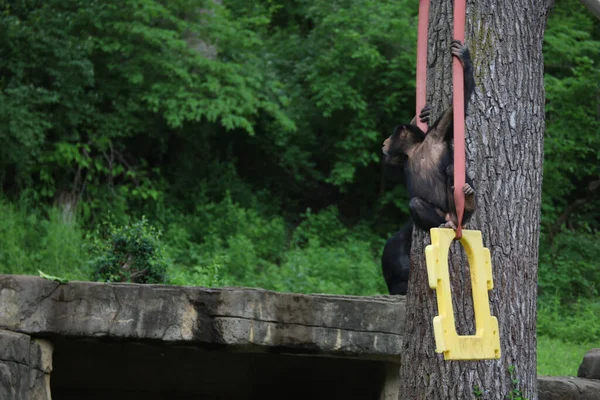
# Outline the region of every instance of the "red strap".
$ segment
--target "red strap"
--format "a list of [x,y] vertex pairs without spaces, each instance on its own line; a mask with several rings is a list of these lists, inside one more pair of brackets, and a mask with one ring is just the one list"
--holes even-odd
[[426,103],[427,56],[428,38],[428,20],[430,0],[420,0],[419,6],[417,52],[416,86],[416,101],[417,125],[423,132],[427,132],[427,124],[419,121],[418,116]]
[[[458,221],[456,233],[456,239],[462,238],[462,220],[464,212],[465,198],[464,199],[463,187],[465,183],[466,168],[465,161],[465,151],[464,88],[464,72],[461,63],[456,57],[453,57],[453,105],[454,137],[454,196]],[[454,39],[459,40],[464,44],[464,38],[466,11],[466,0],[455,0],[454,17]]]
[[[460,239],[462,235],[462,220],[464,213],[465,200],[463,190],[466,174],[465,147],[464,92],[464,73],[461,63],[457,58],[453,57],[453,92],[454,150],[454,196],[458,222],[456,233],[456,239]],[[427,55],[429,12],[430,0],[420,0],[419,7],[417,50],[416,95],[417,126],[423,131],[427,132],[427,124],[420,122],[418,116],[426,103]],[[454,17],[454,38],[464,43],[464,37],[466,13],[466,0],[455,0]]]

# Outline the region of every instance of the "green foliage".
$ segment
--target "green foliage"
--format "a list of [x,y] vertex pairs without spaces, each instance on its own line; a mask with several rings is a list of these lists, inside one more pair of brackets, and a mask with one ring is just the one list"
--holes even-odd
[[546,103],[546,119],[547,125],[544,150],[543,223],[547,231],[551,233],[560,229],[563,224],[588,226],[598,229],[598,201],[597,188],[598,170],[600,139],[595,133],[600,129],[597,94],[600,90],[600,33],[597,19],[585,9],[583,5],[573,0],[558,1],[548,22],[548,27],[544,39]]
[[561,303],[559,297],[550,297],[548,298],[540,298],[538,306],[538,333],[553,338],[574,343],[600,341],[600,327],[597,322],[598,314],[600,311],[600,302],[581,299],[572,304],[565,305]]
[[95,238],[89,246],[94,257],[91,267],[93,280],[99,280],[105,282],[167,283],[166,273],[167,269],[167,264],[160,240],[160,232],[150,224],[143,216],[140,221],[120,227],[115,227],[108,223],[108,239]]
[[[232,282],[237,285],[254,286],[281,291],[308,293],[331,293],[364,295],[385,293],[385,285],[382,279],[378,257],[379,248],[364,238],[370,238],[379,244],[377,237],[363,228],[354,233],[340,222],[337,210],[333,208],[317,213],[307,212],[298,226],[291,232],[282,219],[266,216],[252,209],[243,208],[228,195],[219,203],[206,203],[198,206],[195,216],[189,218],[180,225],[171,225],[167,230],[168,244],[173,250],[174,264],[181,266],[183,270],[197,270],[199,265],[217,265],[219,274],[214,285],[218,286]],[[185,224],[189,229],[182,228]]]
[[473,395],[478,399],[482,398],[483,394],[483,392],[481,388],[476,384],[473,388]]
[[227,285],[227,280],[223,276],[221,271],[223,266],[221,262],[216,258],[211,264],[199,266],[195,266],[190,268],[171,267],[168,272],[171,278],[169,283],[176,285],[187,286],[218,287]]
[[187,221],[191,234],[192,240],[200,242],[196,249],[202,254],[199,259],[200,263],[205,264],[212,263],[214,257],[218,256],[225,260],[223,268],[226,274],[244,282],[248,276],[258,273],[268,265],[279,262],[281,255],[287,243],[284,220],[280,217],[266,218],[251,208],[243,208],[233,201],[230,195],[226,194],[225,198],[219,203],[208,202],[198,205],[194,216]]
[[539,295],[560,298],[563,303],[568,304],[580,299],[595,299],[600,293],[600,270],[598,266],[598,255],[600,255],[600,233],[562,231],[554,237],[551,246],[547,246],[542,238],[539,271]]
[[368,242],[350,239],[337,244],[333,247],[320,247],[317,242],[311,242],[304,248],[293,249],[286,253],[285,259],[281,267],[277,270],[271,270],[269,279],[264,282],[269,287],[279,291],[307,293],[322,293],[372,295],[386,293],[385,286],[378,261]]
[[597,134],[599,127],[598,99],[600,76],[600,23],[576,0],[559,0],[550,16],[544,39],[546,106],[546,130],[544,148],[544,176],[542,202],[542,233],[540,244],[538,319],[538,333],[574,343],[598,340],[597,316],[598,310],[597,300],[600,278],[597,262],[600,256],[599,235],[600,207],[598,171],[600,140]]
[[523,395],[519,387],[520,380],[517,377],[515,365],[511,365],[507,368],[510,375],[512,386],[511,392],[507,395],[507,399],[512,400],[527,400]]
[[48,210],[25,201],[21,201],[18,205],[12,204],[0,197],[0,214],[2,221],[0,228],[0,274],[32,274],[37,275],[37,271],[41,270],[48,274],[74,279],[81,279],[85,277],[85,266],[87,258],[83,248],[84,240],[84,233],[77,223],[66,222],[61,212],[55,209]]
[[296,246],[303,247],[309,244],[317,246],[331,246],[342,241],[347,238],[349,231],[339,220],[339,211],[337,207],[333,206],[325,209],[315,214],[309,207],[302,216],[304,219],[297,227],[294,232],[293,241]]
[[520,381],[517,377],[517,373],[516,369],[514,365],[508,365],[508,373],[510,374],[510,378],[512,386],[510,393],[506,397],[507,399],[512,400],[527,400],[527,398],[523,397],[523,394],[519,388]]
[[[7,5],[0,17],[0,76],[0,170],[14,172],[8,176],[0,176],[2,184],[16,183],[18,187],[36,184],[38,196],[51,197],[63,188],[82,193],[89,201],[82,203],[89,213],[103,208],[103,202],[98,200],[107,188],[114,194],[115,188],[130,201],[158,200],[160,167],[146,161],[165,150],[164,132],[175,132],[185,124],[198,123],[221,126],[225,130],[243,130],[253,135],[256,116],[269,117],[282,132],[294,129],[294,124],[282,110],[283,99],[277,80],[267,79],[269,68],[267,61],[259,56],[263,43],[255,29],[269,21],[258,17],[232,17],[227,8],[210,1],[192,4],[176,1],[165,5],[155,0],[130,0],[115,4],[71,0],[15,2]],[[131,137],[146,141],[144,147],[132,146]]]
[[538,375],[551,376],[577,376],[577,372],[580,365],[586,352],[593,348],[600,347],[600,339],[593,342],[587,342],[580,340],[576,342],[565,342],[559,339],[554,339],[544,335],[538,335],[537,340],[537,369]]

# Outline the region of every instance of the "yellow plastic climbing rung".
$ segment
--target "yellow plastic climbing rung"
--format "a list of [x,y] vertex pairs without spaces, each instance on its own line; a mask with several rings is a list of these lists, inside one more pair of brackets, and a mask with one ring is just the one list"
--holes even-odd
[[436,346],[436,352],[443,353],[446,360],[460,360],[499,359],[501,354],[497,317],[491,316],[490,311],[488,292],[493,286],[491,259],[489,249],[483,247],[481,232],[476,230],[463,230],[460,242],[465,249],[469,263],[472,288],[476,331],[475,335],[459,336],[456,331],[449,278],[448,255],[450,245],[455,237],[455,230],[443,228],[432,228],[430,231],[432,244],[427,246],[425,250],[429,284],[431,288],[437,290],[437,301],[439,315],[434,317],[433,323]]

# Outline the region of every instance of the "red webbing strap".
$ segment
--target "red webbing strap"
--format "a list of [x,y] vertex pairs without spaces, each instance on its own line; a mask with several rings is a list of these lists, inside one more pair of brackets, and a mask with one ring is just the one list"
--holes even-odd
[[420,121],[418,116],[426,103],[427,56],[428,36],[428,20],[430,0],[420,0],[419,6],[418,25],[417,54],[416,85],[416,111],[417,119],[416,124],[423,132],[427,132],[427,124]]
[[[465,183],[466,168],[465,161],[465,144],[464,93],[464,72],[461,64],[457,57],[453,57],[453,110],[454,132],[454,196],[458,221],[456,233],[456,239],[462,238],[462,220],[464,212],[465,198],[464,199],[463,187]],[[464,38],[466,11],[466,0],[455,0],[454,15],[454,40],[460,40],[464,45]]]

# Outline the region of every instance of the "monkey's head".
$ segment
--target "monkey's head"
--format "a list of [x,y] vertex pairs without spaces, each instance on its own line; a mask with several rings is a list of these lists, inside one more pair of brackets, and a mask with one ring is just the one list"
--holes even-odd
[[395,128],[393,134],[384,141],[382,151],[385,157],[385,162],[391,164],[397,164],[401,163],[403,158],[411,156],[413,149],[425,139],[425,135],[419,127],[412,125],[402,125]]

